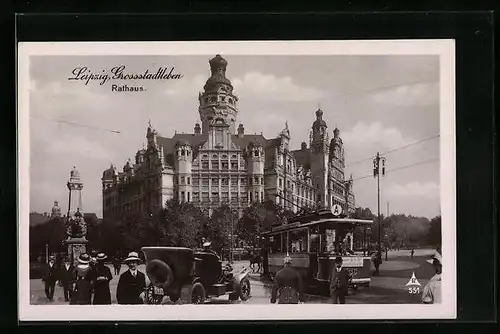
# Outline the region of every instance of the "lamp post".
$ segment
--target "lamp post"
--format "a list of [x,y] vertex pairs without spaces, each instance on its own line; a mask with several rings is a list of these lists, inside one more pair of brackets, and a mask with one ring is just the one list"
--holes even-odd
[[[378,219],[377,217],[378,225],[378,250],[381,251],[381,228],[382,226],[380,216],[380,175],[382,172],[382,176],[385,176],[385,161],[386,161],[385,157],[381,157],[378,151],[376,155],[376,156],[373,160],[374,167],[373,168],[373,173],[375,178],[376,176],[377,180],[377,197]],[[380,166],[380,162],[382,162],[382,167]]]

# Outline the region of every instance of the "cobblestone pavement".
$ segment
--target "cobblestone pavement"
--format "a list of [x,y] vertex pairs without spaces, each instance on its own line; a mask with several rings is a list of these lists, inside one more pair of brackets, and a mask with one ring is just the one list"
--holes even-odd
[[[417,278],[424,287],[428,280],[433,275],[432,267],[425,262],[429,255],[419,256],[415,256],[412,260],[409,255],[399,254],[396,256],[390,256],[388,262],[384,261],[380,268],[380,276],[372,278],[371,286],[367,288],[361,287],[357,290],[347,297],[347,303],[360,304],[369,304],[420,303],[420,295],[411,295],[405,286],[414,271]],[[232,303],[265,304],[269,303],[271,287],[271,283],[261,280],[260,275],[256,273],[250,273],[251,287],[251,298],[245,302],[239,301],[230,301],[227,295],[207,300],[207,304],[225,304]],[[31,304],[43,304],[62,305],[67,304],[64,300],[63,295],[63,291],[61,287],[56,286],[54,297],[54,301],[50,302],[46,299],[44,292],[44,287],[41,279],[32,279],[30,282],[31,298]],[[313,295],[306,295],[306,303],[329,303],[330,301],[328,297],[317,296]],[[116,303],[116,289],[118,281],[118,276],[114,276],[110,284],[112,303]],[[249,261],[238,261],[233,264],[234,271],[236,272],[249,265]],[[119,272],[122,273],[127,270],[124,264]],[[144,265],[140,265],[138,270],[145,271]],[[166,297],[164,304],[172,304]]]

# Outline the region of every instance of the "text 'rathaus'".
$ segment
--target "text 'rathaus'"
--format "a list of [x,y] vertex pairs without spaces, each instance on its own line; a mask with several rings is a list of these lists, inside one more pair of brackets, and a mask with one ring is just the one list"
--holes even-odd
[[346,180],[344,174],[345,165],[343,144],[337,128],[333,130],[333,139],[329,140],[326,123],[323,119],[323,111],[318,109],[312,126],[309,148],[304,141],[299,150],[289,150],[290,133],[287,123],[277,138],[267,139],[262,135],[245,134],[243,125],[236,126],[238,96],[233,95],[233,86],[226,76],[227,61],[219,55],[210,60],[211,75],[199,96],[199,113],[202,123],[195,125],[193,134],[176,134],[171,138],[161,137],[150,123],[147,129],[147,148],[137,151],[134,164],[129,160],[119,173],[113,165],[104,171],[102,180],[103,208],[103,220],[112,220],[130,212],[144,217],[162,208],[169,199],[176,198],[181,201],[186,201],[210,211],[224,204],[228,205],[240,212],[251,203],[272,200],[287,209],[297,212],[299,207],[314,207],[318,204],[326,208],[339,203],[345,210],[347,201],[349,210],[354,211],[354,196],[352,192],[352,180]]

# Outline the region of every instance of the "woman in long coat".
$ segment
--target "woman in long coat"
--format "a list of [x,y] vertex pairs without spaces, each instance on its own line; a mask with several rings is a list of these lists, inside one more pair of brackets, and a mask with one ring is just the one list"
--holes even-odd
[[94,294],[93,305],[107,305],[111,304],[111,297],[109,284],[113,277],[109,268],[105,265],[105,261],[108,257],[103,253],[99,253],[96,257],[97,263],[93,271],[93,282]]
[[74,282],[73,293],[72,291],[70,304],[75,305],[87,305],[91,304],[92,287],[91,280],[92,276],[91,273],[91,269],[89,265],[90,261],[90,256],[87,254],[81,254],[78,260],[78,264],[75,269]]

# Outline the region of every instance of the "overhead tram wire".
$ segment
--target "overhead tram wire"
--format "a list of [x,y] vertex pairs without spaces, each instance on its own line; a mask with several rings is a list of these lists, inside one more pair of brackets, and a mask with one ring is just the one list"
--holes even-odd
[[[405,169],[413,167],[430,163],[441,160],[438,158],[435,158],[431,159],[419,162],[412,164],[394,168],[386,170],[386,173]],[[369,174],[371,175],[366,175],[358,178],[354,178],[353,181],[358,181],[364,179],[373,177],[373,174]]]
[[[425,138],[421,140],[404,145],[384,152],[379,153],[382,155],[386,155],[412,146],[417,145],[430,140],[441,137],[440,136],[440,134]],[[373,157],[371,157],[367,158],[361,159],[345,165],[345,167],[351,166],[362,162],[369,161],[373,159]]]
[[30,118],[38,119],[53,122],[69,125],[71,126],[82,127],[96,130],[109,132],[118,134],[122,134],[121,133],[120,131],[103,128],[77,123],[67,121],[63,120],[58,120],[46,118],[35,116],[30,116]]

